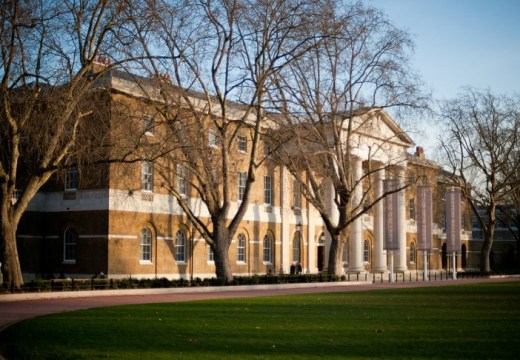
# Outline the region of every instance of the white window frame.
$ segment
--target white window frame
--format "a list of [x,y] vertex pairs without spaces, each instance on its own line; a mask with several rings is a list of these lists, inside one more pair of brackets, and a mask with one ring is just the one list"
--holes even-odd
[[240,203],[243,199],[245,193],[246,183],[246,172],[238,172],[238,200]]
[[151,263],[152,261],[152,233],[150,229],[145,227],[141,230],[139,240],[140,238],[140,262],[143,263]]
[[416,216],[415,205],[415,201],[412,197],[412,199],[409,199],[409,214],[410,220],[415,220]]
[[187,181],[186,176],[187,174],[186,167],[181,164],[177,164],[176,167],[176,187],[179,194],[185,196],[187,195]]
[[293,262],[298,263],[302,262],[301,261],[301,246],[302,240],[301,235],[298,231],[294,236],[293,239],[292,254],[292,258]]
[[154,129],[153,116],[152,116],[148,114],[143,114],[141,117],[141,119],[143,126],[144,131],[146,136],[153,136],[154,134]]
[[246,238],[244,234],[240,233],[237,237],[237,262],[240,263],[245,263],[246,261]]
[[220,144],[219,138],[216,130],[212,129],[209,129],[208,134],[208,146],[214,148],[218,148]]
[[302,204],[301,195],[301,186],[300,182],[296,179],[293,179],[293,207],[296,209],[301,209]]
[[151,163],[147,161],[143,161],[141,167],[141,190],[144,191],[149,192],[153,192],[153,167]]
[[411,242],[410,244],[409,261],[411,263],[415,263],[416,261],[416,249],[415,242]]
[[247,151],[247,137],[243,135],[238,135],[237,138],[237,145],[238,151],[242,153],[246,153]]
[[366,263],[370,263],[370,242],[369,240],[365,240],[364,242],[363,253],[363,262]]
[[187,241],[186,233],[182,230],[178,230],[176,234],[175,251],[175,261],[179,263],[185,263],[186,261],[186,245]]
[[76,165],[74,165],[64,170],[65,171],[64,176],[64,190],[67,191],[76,191],[78,188],[78,169]]
[[269,205],[269,206],[272,205],[272,179],[270,175],[264,175],[264,204]]
[[269,235],[265,235],[263,241],[263,263],[268,264],[272,263],[272,241],[270,236]]
[[207,245],[207,262],[210,263],[214,263],[214,254],[213,250],[212,250],[210,245]]
[[78,237],[76,232],[73,227],[68,227],[64,230],[63,237],[63,263],[68,264],[75,264],[77,257],[77,241]]

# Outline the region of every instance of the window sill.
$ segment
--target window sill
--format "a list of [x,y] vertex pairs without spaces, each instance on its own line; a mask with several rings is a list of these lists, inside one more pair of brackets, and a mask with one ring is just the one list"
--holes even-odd
[[76,260],[64,260],[63,259],[62,264],[67,265],[72,265],[76,264]]
[[248,264],[244,261],[237,261],[237,263],[236,261],[237,265],[246,265]]
[[153,263],[149,260],[140,260],[139,263],[141,265],[152,265]]

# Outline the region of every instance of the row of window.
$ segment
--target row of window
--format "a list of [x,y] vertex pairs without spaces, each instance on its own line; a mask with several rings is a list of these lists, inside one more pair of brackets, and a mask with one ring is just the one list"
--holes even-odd
[[[141,174],[141,189],[144,191],[153,192],[153,165],[149,162],[145,161],[142,163]],[[186,195],[188,186],[187,179],[187,171],[185,167],[177,163],[176,170],[176,190],[181,195]],[[264,203],[268,205],[273,205],[273,186],[272,177],[268,175],[264,175],[264,182],[263,192],[264,196]],[[244,197],[247,179],[247,175],[246,172],[238,172],[238,201],[242,201]],[[295,186],[295,194],[294,199],[300,199],[294,203],[300,208],[301,204],[300,188]]]
[[[64,231],[63,252],[63,258],[64,262],[76,262],[77,233],[73,228],[69,227]],[[152,262],[152,231],[148,228],[143,228],[140,233],[139,242],[140,253],[139,260],[143,262]],[[177,230],[175,237],[175,262],[186,262],[187,256],[187,239],[186,232],[182,230]],[[265,234],[263,241],[263,261],[267,263],[272,263],[273,245],[271,237]],[[246,262],[246,238],[244,234],[239,234],[237,238],[237,262]],[[208,245],[208,261],[213,261],[214,257],[213,252]],[[300,246],[298,240],[298,248]],[[298,259],[299,262],[299,254]]]
[[[76,261],[76,256],[77,234],[73,228],[67,228],[64,233],[64,262]],[[140,235],[140,261],[152,262],[152,231],[148,228],[142,228]],[[178,230],[175,237],[175,262],[185,262],[187,255],[187,241],[186,232],[182,230]],[[273,254],[273,243],[270,235],[265,235],[263,241],[263,261],[266,263],[271,263]],[[242,233],[237,236],[237,262],[246,262],[246,236]],[[301,262],[301,237],[297,233],[293,239],[292,256],[292,262]],[[370,244],[369,240],[364,240],[363,259],[365,263],[370,263],[371,253]],[[409,263],[416,263],[416,246],[413,241],[410,245],[409,256]],[[343,262],[348,263],[348,245],[343,246]],[[212,249],[208,245],[208,261],[213,261],[214,258]]]

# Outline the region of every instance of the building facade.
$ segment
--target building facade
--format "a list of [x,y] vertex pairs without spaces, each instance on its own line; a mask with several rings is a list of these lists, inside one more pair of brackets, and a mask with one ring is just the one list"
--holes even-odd
[[[212,251],[190,221],[152,162],[138,161],[125,164],[104,164],[81,172],[74,166],[60,173],[35,196],[21,222],[17,236],[22,270],[26,280],[59,276],[83,278],[102,273],[111,278],[135,277],[140,278],[164,277],[189,279],[215,277],[215,266]],[[345,273],[387,273],[391,261],[396,272],[422,272],[424,257],[418,246],[416,217],[418,203],[417,186],[431,184],[433,191],[432,249],[427,255],[427,270],[434,272],[449,270],[453,266],[446,248],[444,185],[439,180],[441,168],[434,162],[427,159],[419,146],[413,154],[407,153],[415,144],[384,111],[369,113],[373,118],[370,128],[356,134],[359,143],[352,166],[355,176],[360,177],[368,166],[368,151],[375,143],[388,149],[369,161],[382,164],[401,158],[393,173],[378,172],[373,196],[382,195],[384,178],[396,177],[406,189],[400,192],[397,217],[399,250],[391,253],[384,248],[384,210],[382,201],[370,209],[351,225],[348,236],[344,239],[343,266]],[[257,170],[247,211],[230,247],[229,256],[234,276],[288,273],[292,272],[315,273],[326,271],[330,245],[330,238],[318,213],[302,194],[300,187],[288,170],[274,157],[268,157]],[[111,136],[123,139],[127,132],[142,130],[152,143],[155,132],[161,130],[150,125],[155,117],[153,82],[146,84],[152,90],[146,92],[135,83],[135,79],[114,71],[103,79],[103,87],[110,89],[101,110],[109,117],[123,107],[133,114],[122,127],[111,124]],[[245,128],[236,138],[233,161],[237,185],[230,197],[235,199],[230,212],[236,211],[243,195],[245,168],[252,133]],[[209,223],[209,213],[186,179],[190,174],[179,164],[169,164],[176,174],[170,184],[184,197],[200,218]],[[461,202],[461,248],[457,255],[457,268],[461,271],[477,267],[470,250],[471,232],[471,219],[469,208]],[[210,145],[217,140],[209,129],[205,140]],[[328,192],[330,211],[334,212],[332,187]],[[393,141],[381,141],[383,135]]]

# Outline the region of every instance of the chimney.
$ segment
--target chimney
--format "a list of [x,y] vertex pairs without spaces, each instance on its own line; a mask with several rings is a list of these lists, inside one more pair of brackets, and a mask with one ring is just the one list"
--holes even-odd
[[422,146],[418,146],[416,147],[416,151],[415,155],[420,158],[425,158],[424,150]]
[[111,65],[111,60],[110,58],[99,55],[97,55],[94,60],[93,63],[93,72],[96,73],[103,71],[105,68]]

